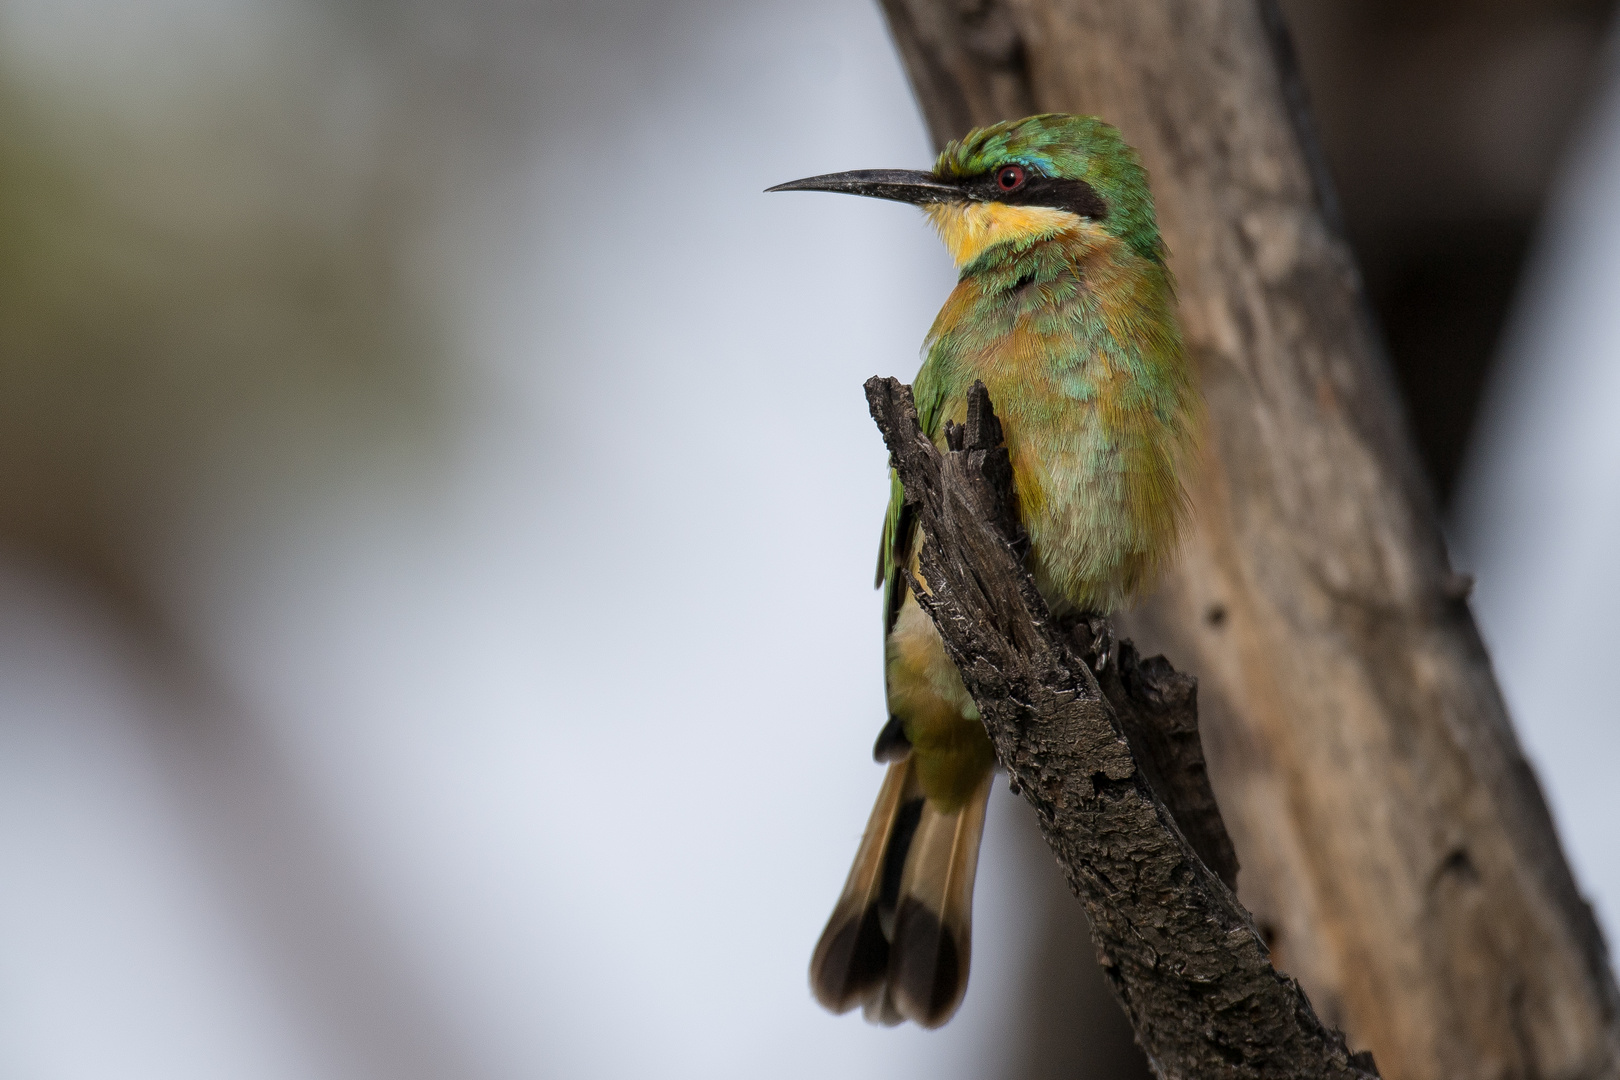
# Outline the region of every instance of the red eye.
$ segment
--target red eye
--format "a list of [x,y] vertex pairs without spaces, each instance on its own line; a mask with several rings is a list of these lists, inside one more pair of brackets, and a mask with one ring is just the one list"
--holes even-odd
[[1026,179],[1026,173],[1023,167],[1016,165],[1008,165],[999,169],[996,174],[996,181],[999,188],[1004,191],[1014,191],[1023,185]]

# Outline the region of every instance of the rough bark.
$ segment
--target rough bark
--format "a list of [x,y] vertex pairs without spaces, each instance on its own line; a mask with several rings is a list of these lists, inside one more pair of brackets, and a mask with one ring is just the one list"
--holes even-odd
[[1080,659],[1092,670],[1126,737],[1137,765],[1170,812],[1195,853],[1231,889],[1236,890],[1239,863],[1210,783],[1198,726],[1196,679],[1176,671],[1162,655],[1143,659],[1131,640],[1115,640],[1111,627],[1102,619],[1088,619],[1069,629]]
[[966,426],[947,430],[948,451],[942,455],[920,429],[909,388],[890,378],[867,382],[868,399],[925,538],[919,565],[931,591],[910,587],[932,617],[979,708],[1013,786],[1034,807],[1044,835],[1089,914],[1101,962],[1157,1074],[1164,1078],[1361,1078],[1377,1075],[1367,1055],[1352,1057],[1341,1036],[1321,1022],[1297,984],[1271,967],[1261,934],[1231,891],[1196,852],[1149,776],[1173,777],[1177,761],[1196,760],[1196,719],[1179,725],[1185,753],[1163,755],[1150,770],[1075,642],[1075,629],[1101,671],[1131,671],[1113,679],[1114,702],[1130,697],[1128,680],[1150,685],[1129,708],[1144,720],[1167,708],[1189,716],[1193,686],[1162,662],[1120,666],[1131,650],[1097,622],[1068,628],[1053,621],[1023,564],[1024,542],[1014,508],[1011,466],[986,392],[977,384],[970,396]]
[[1267,0],[882,0],[936,143],[969,127],[1043,109],[1098,114],[1120,127],[1147,164],[1178,283],[1183,326],[1208,407],[1205,451],[1193,484],[1196,522],[1169,582],[1123,626],[1198,675],[1211,776],[1243,865],[1239,892],[1272,944],[1275,963],[1299,978],[1326,1019],[1375,1054],[1391,1079],[1620,1076],[1616,988],[1600,933],[1571,876],[1538,785],[1518,746],[1466,602],[1467,580],[1453,573],[1346,244],[1338,233],[1280,16]]

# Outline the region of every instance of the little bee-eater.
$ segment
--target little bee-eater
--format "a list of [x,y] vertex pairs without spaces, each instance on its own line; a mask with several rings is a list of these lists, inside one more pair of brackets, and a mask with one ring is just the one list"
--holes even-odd
[[[975,130],[940,154],[932,171],[864,170],[811,177],[769,189],[843,192],[917,204],[933,222],[959,269],[959,280],[926,339],[913,390],[924,433],[943,445],[945,421],[965,422],[967,390],[982,380],[1002,422],[1036,583],[1054,613],[1109,613],[1144,587],[1171,554],[1187,502],[1179,475],[1192,439],[1198,402],[1175,316],[1173,290],[1145,172],[1116,129],[1093,117],[1046,114]],[[935,1027],[950,1019],[963,998],[970,966],[970,903],[995,754],[977,710],[930,619],[909,592],[900,570],[917,572],[918,530],[905,512],[899,479],[893,477],[877,572],[884,603],[888,720],[873,751],[889,767],[850,875],[811,960],[811,984],[820,1003],[838,1013],[861,1004],[870,1020]]]

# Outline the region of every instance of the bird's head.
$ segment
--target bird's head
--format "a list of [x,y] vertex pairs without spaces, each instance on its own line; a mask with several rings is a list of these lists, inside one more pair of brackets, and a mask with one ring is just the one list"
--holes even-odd
[[939,156],[932,171],[861,170],[817,176],[772,187],[768,191],[833,191],[901,201],[922,206],[936,225],[959,266],[968,267],[986,253],[1008,244],[1024,247],[1067,233],[1104,233],[1132,247],[1139,255],[1159,262],[1164,257],[1144,169],[1116,129],[1095,117],[1060,114],[1044,114],[973,130],[961,140],[950,143]]

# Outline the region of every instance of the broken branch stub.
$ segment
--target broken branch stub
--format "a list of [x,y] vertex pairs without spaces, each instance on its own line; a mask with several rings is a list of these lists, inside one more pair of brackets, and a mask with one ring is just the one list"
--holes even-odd
[[[1010,464],[987,392],[977,383],[970,393],[966,425],[948,425],[943,453],[921,432],[910,388],[893,379],[873,378],[864,389],[924,538],[912,590],[935,624],[978,707],[1011,783],[1036,810],[1043,834],[1088,913],[1102,965],[1156,1072],[1162,1077],[1364,1078],[1378,1076],[1369,1054],[1350,1055],[1342,1036],[1322,1023],[1296,982],[1274,970],[1254,924],[1229,887],[1237,867],[1202,770],[1190,680],[1175,674],[1161,658],[1140,662],[1127,641],[1116,644],[1100,619],[1064,624],[1052,617],[1022,563],[1028,544],[1018,523]],[[1102,682],[1080,657],[1087,649],[1104,672]],[[1185,828],[1163,795],[1176,799]],[[1122,713],[1141,729],[1131,734]]]

